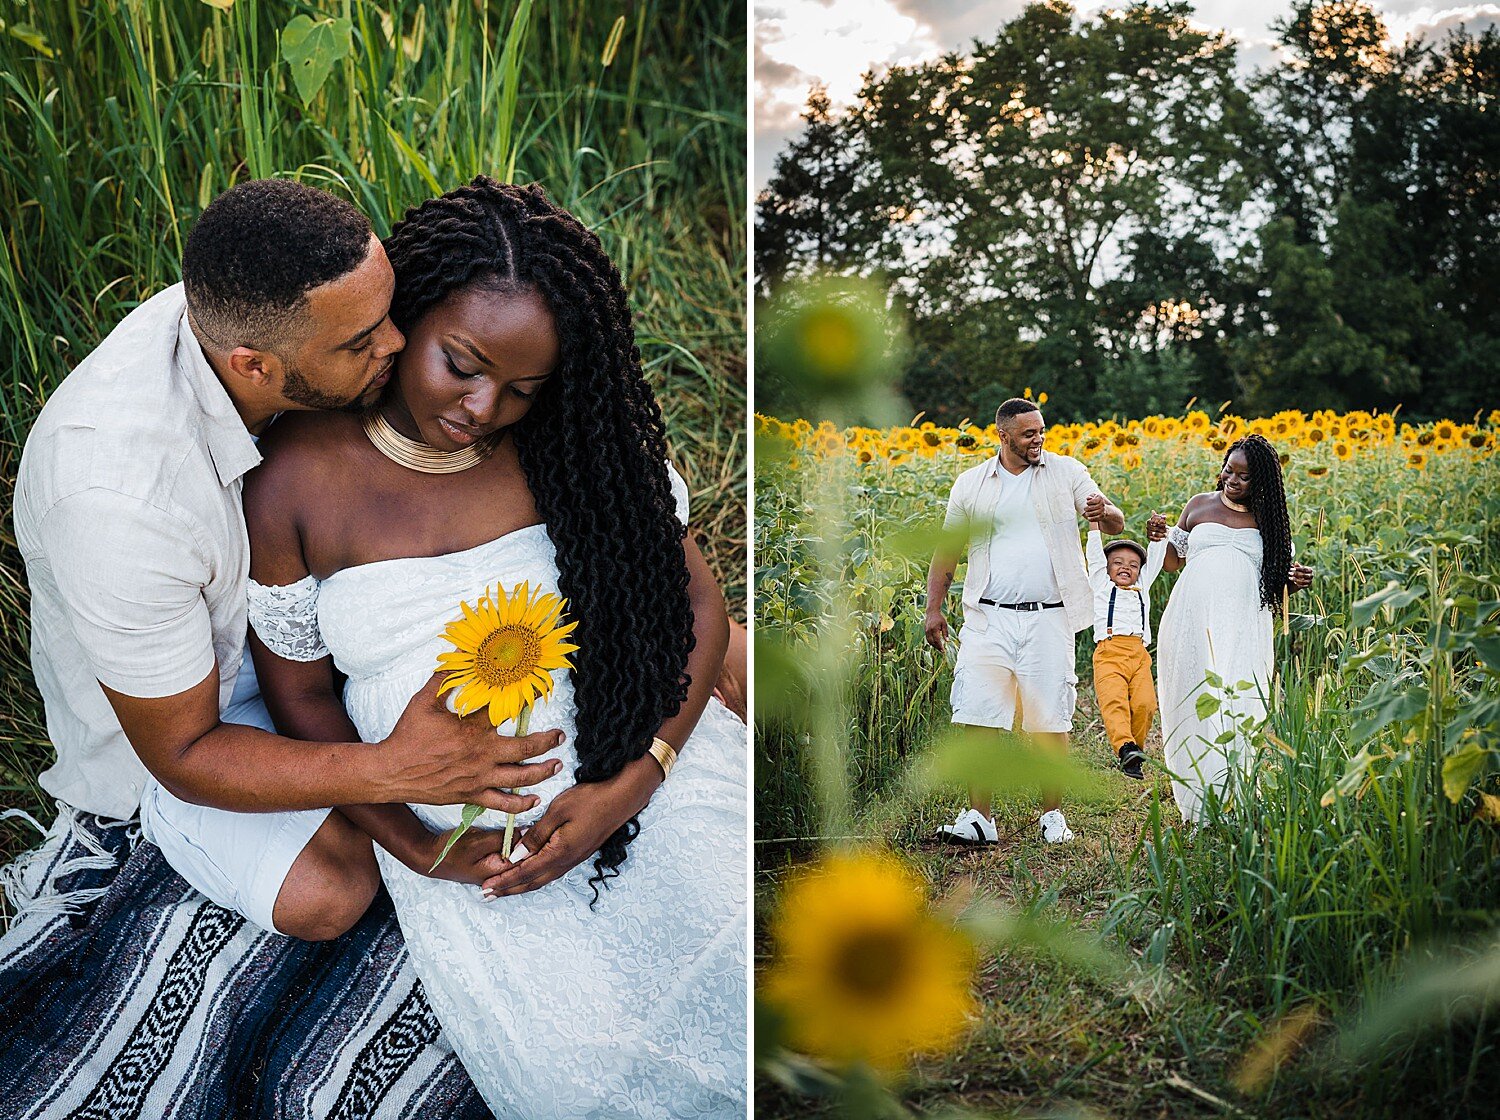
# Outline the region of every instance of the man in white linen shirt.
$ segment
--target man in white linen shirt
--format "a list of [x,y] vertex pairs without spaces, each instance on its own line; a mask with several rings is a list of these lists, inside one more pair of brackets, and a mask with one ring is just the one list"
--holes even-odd
[[[968,564],[962,595],[963,624],[952,690],[952,722],[958,725],[1012,732],[1019,716],[1022,731],[1035,740],[1065,753],[1076,699],[1075,634],[1093,623],[1093,597],[1084,564],[1077,518],[1101,522],[1112,533],[1124,529],[1123,513],[1104,499],[1082,462],[1044,451],[1045,421],[1036,403],[1013,397],[997,409],[998,454],[964,473],[953,483],[944,528],[969,527]],[[941,652],[949,633],[942,606],[955,576],[959,554],[940,547],[934,554],[927,579],[926,640]],[[998,842],[989,789],[970,788],[970,808],[939,832],[946,840],[983,845]],[[1073,839],[1060,805],[1060,790],[1043,790],[1039,827],[1046,843]]]
[[261,461],[254,437],[279,411],[366,406],[388,380],[404,338],[387,317],[395,279],[380,242],[358,210],[331,195],[283,179],[239,185],[215,200],[194,225],[183,256],[184,279],[138,306],[53,392],[26,441],[13,514],[32,595],[32,659],[58,761],[39,778],[42,787],[74,809],[123,820],[141,810],[143,831],[198,890],[263,927],[310,939],[333,937],[358,921],[379,883],[370,840],[348,814],[381,802],[478,803],[509,811],[528,808],[536,798],[506,790],[537,783],[555,770],[556,762],[524,763],[556,745],[561,732],[544,730],[522,739],[498,737],[485,721],[458,721],[436,697],[436,678],[412,700],[390,737],[380,744],[296,741],[273,734],[245,652],[249,545],[241,504],[242,477]]

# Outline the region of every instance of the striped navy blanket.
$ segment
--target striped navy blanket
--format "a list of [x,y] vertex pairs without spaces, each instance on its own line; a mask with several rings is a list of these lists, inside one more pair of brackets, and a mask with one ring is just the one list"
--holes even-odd
[[357,927],[335,942],[311,944],[264,932],[199,895],[169,867],[156,846],[140,841],[137,827],[63,810],[43,845],[0,873],[17,914],[0,942],[0,1111],[13,1120],[290,1120],[433,1117],[449,1120],[487,1120],[491,1116],[443,1037],[407,959],[398,924],[384,893]]

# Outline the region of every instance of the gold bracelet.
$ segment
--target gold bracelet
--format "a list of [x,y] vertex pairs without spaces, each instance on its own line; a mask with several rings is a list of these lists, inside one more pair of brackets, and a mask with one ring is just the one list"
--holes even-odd
[[654,739],[647,752],[659,763],[663,770],[663,781],[669,776],[677,760],[677,751],[668,743],[659,737]]

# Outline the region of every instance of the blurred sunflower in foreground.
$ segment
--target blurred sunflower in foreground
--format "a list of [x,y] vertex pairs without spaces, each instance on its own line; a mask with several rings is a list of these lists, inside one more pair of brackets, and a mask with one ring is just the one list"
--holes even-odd
[[976,955],[970,939],[927,909],[923,879],[891,856],[869,852],[832,854],[800,873],[783,891],[772,927],[778,959],[761,984],[762,998],[786,1017],[786,1041],[795,1049],[844,1068],[861,1061],[884,1072],[897,1072],[912,1055],[942,1052],[958,1043],[977,1007],[969,985]]

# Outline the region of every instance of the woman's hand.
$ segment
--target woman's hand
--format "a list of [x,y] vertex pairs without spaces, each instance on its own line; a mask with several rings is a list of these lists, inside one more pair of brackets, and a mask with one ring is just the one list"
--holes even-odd
[[1314,574],[1314,568],[1294,562],[1289,568],[1288,581],[1292,589],[1298,591],[1307,589],[1311,584]]
[[650,755],[630,763],[615,777],[602,782],[578,783],[553,798],[541,818],[532,824],[516,841],[526,852],[483,883],[485,892],[496,897],[527,893],[552,882],[595,855],[610,835],[643,809],[662,780],[662,769]]
[[474,826],[466,831],[437,866],[432,866],[447,843],[452,830],[433,835],[414,848],[404,862],[414,872],[431,878],[479,886],[509,865],[501,853],[504,839],[504,830]]
[[1148,541],[1155,542],[1165,539],[1167,535],[1167,517],[1153,510],[1146,524]]

